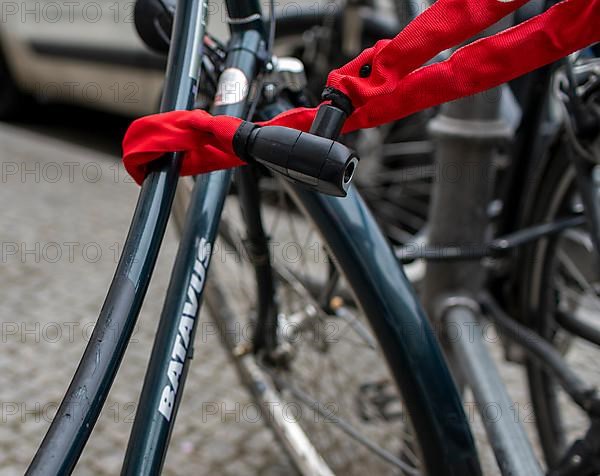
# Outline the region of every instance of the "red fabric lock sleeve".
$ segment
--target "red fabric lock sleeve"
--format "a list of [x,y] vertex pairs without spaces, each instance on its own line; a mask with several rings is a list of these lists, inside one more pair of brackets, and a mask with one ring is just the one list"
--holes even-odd
[[[174,111],[146,116],[136,120],[129,126],[122,143],[124,167],[138,184],[142,184],[148,163],[156,160],[166,153],[179,151],[185,153],[180,175],[184,176],[193,175],[245,165],[243,161],[234,154],[232,146],[233,137],[242,120],[228,116],[213,116],[204,110]],[[280,114],[272,120],[258,124],[265,125],[280,125],[308,131],[316,113],[316,108],[297,108]]]
[[[353,60],[329,74],[327,85],[342,91],[351,98],[354,107],[361,107],[372,97],[392,93],[397,82],[413,70],[421,66],[439,53],[465,41],[482,31],[529,1],[525,0],[437,0],[433,5],[424,11],[405,27],[397,36],[390,40],[380,40],[374,47],[366,49]],[[366,64],[372,65],[372,72],[368,78],[359,78],[359,69]]]
[[[359,92],[342,89],[351,99],[354,105],[359,102],[365,105],[356,109],[346,124],[345,132],[361,128],[373,127],[395,120],[436,105],[490,89],[563,57],[600,40],[600,0],[564,0],[543,13],[520,24],[491,36],[476,41],[455,51],[447,60],[419,68],[400,80],[389,83],[387,92],[375,94],[369,89]],[[396,57],[393,49],[387,49],[382,57],[390,64],[391,58]]]
[[[330,73],[327,85],[345,93],[356,108],[344,126],[343,132],[372,127],[396,120],[423,109],[489,89],[558,59],[600,40],[600,0],[564,0],[543,13],[521,24],[489,37],[481,39],[459,49],[443,62],[421,66],[439,52],[466,40],[524,4],[528,0],[438,0],[393,39],[381,41],[344,66]],[[232,138],[241,120],[225,116],[214,117],[202,110],[171,112],[140,118],[131,125],[123,141],[123,158],[126,169],[139,184],[143,179],[148,163],[171,151],[185,151],[181,175],[193,175],[244,164],[232,152]],[[280,125],[308,131],[317,109],[298,108],[279,115],[262,125]],[[358,71],[366,62],[372,65],[372,74],[367,78],[359,78]]]
[[144,117],[135,121],[129,126],[123,141],[123,160],[126,169],[137,183],[141,184],[146,174],[147,164],[166,153],[179,151],[185,153],[180,175],[193,175],[243,165],[242,161],[234,155],[232,147],[233,137],[242,120],[227,116],[212,116],[203,110],[194,111],[173,111]]

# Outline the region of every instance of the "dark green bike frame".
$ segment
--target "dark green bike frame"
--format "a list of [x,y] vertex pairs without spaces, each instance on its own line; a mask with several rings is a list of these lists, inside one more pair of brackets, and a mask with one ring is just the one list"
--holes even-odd
[[[429,473],[437,475],[464,475],[480,473],[476,450],[460,398],[437,341],[418,301],[392,250],[354,187],[345,199],[319,195],[287,184],[296,202],[306,210],[326,240],[336,262],[356,293],[384,351],[388,363],[400,387],[415,429],[424,445],[424,461]],[[80,364],[57,413],[29,469],[28,474],[66,474],[72,471],[92,431],[116,374],[135,324],[155,263],[168,219],[181,165],[180,154],[168,154],[154,166],[144,181],[123,253],[95,328]],[[195,299],[200,307],[210,252],[198,268],[198,257],[215,242],[223,205],[229,190],[232,172],[222,171],[197,177],[162,313],[123,468],[123,474],[157,474],[161,471],[192,354],[197,312],[195,316],[169,420],[158,411],[165,387],[169,385],[167,374],[172,358],[172,350],[180,337],[179,324],[186,305]],[[206,17],[206,5],[198,0],[178,0],[167,71],[166,85],[161,110],[191,109],[197,90],[198,67]],[[257,0],[226,0],[233,33],[225,66],[241,69],[251,84],[260,72],[265,35],[260,6]],[[249,106],[243,102],[213,108],[213,113],[244,117]],[[191,280],[196,283],[190,298]]]

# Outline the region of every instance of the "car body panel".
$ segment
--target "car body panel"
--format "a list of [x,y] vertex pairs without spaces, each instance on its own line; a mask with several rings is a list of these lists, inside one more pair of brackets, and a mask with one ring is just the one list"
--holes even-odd
[[8,0],[2,3],[0,10],[0,40],[2,51],[14,80],[22,90],[32,94],[41,101],[56,101],[77,103],[89,107],[103,109],[130,115],[148,114],[157,111],[164,77],[165,57],[150,51],[143,43],[137,34],[133,21],[134,2],[130,0],[89,0],[80,1],[70,0],[48,1],[28,0],[16,2]]

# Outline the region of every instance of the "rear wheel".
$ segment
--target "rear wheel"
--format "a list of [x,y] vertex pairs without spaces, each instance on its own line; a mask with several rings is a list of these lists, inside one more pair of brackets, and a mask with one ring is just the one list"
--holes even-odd
[[[564,355],[567,362],[591,385],[600,385],[600,375],[596,366],[600,355],[598,346],[571,333],[561,325],[565,316],[574,316],[596,331],[596,335],[600,335],[600,258],[593,246],[587,226],[567,230],[555,237],[537,241],[524,249],[521,258],[521,277],[522,289],[520,308],[525,323],[554,345]],[[584,411],[574,404],[553,377],[534,362],[528,362],[527,367],[530,394],[541,443],[548,466],[552,467],[558,462],[575,439],[583,436],[589,425],[589,417]],[[551,153],[547,166],[524,226],[553,221],[582,212],[583,208],[575,181],[575,172],[565,150],[567,143],[560,143]]]

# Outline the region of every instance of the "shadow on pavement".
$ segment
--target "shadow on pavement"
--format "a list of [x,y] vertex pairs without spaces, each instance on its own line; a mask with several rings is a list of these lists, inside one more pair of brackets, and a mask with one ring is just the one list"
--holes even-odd
[[18,119],[10,120],[9,124],[20,127],[52,137],[96,150],[119,157],[121,156],[121,141],[128,126],[134,118],[72,105],[60,104],[34,104],[29,104],[26,111]]

